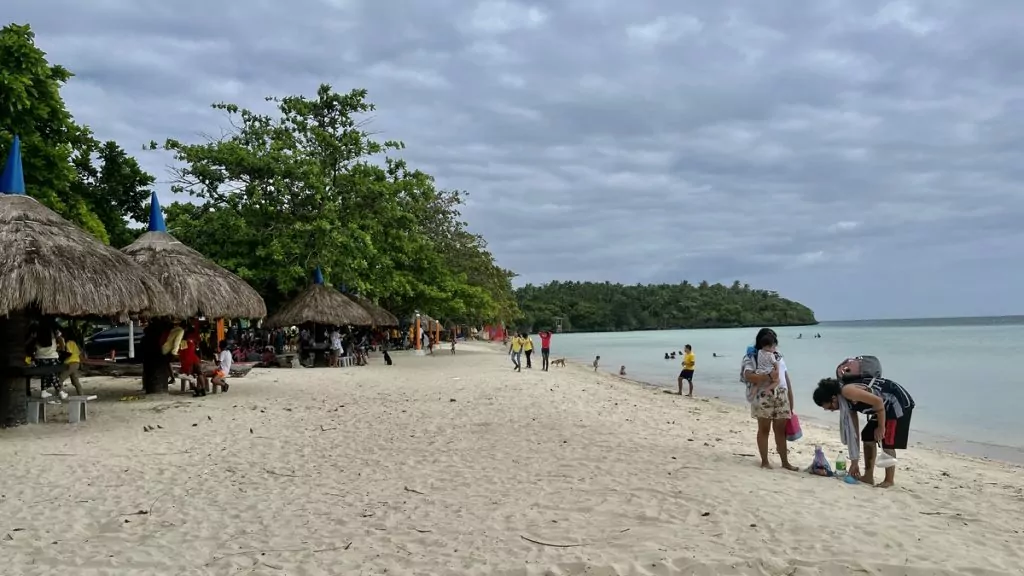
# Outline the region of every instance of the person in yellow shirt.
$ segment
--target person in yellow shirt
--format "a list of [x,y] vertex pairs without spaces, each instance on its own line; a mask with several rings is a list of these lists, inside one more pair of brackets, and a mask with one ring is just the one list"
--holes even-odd
[[532,363],[531,358],[534,348],[534,344],[532,340],[532,337],[524,333],[523,336],[524,350],[526,358],[526,368],[532,369]]
[[524,340],[520,334],[515,334],[512,339],[509,351],[514,367],[514,371],[521,372],[521,357],[524,346]]
[[689,392],[686,396],[693,397],[693,378],[695,367],[695,357],[690,344],[685,344],[682,366],[682,370],[679,375],[678,380],[678,393],[682,397],[683,381],[687,381],[689,385]]
[[61,355],[64,359],[64,367],[60,379],[61,385],[63,385],[64,380],[70,378],[71,382],[75,389],[77,395],[82,395],[82,389],[79,377],[79,372],[82,355],[81,350],[77,342],[77,337],[70,328],[65,330],[63,337],[63,342],[61,348]]

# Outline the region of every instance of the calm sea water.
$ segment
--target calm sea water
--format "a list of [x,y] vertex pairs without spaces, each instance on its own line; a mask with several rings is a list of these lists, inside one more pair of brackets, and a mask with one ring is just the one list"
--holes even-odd
[[[954,450],[1018,461],[1024,458],[1024,385],[1021,381],[1020,348],[1024,343],[1024,317],[826,322],[810,327],[777,328],[781,352],[785,355],[793,382],[797,414],[829,423],[837,418],[815,407],[810,395],[819,379],[833,375],[836,365],[847,356],[870,354],[880,358],[885,376],[904,385],[917,401],[912,428],[919,433],[912,440],[944,445]],[[695,393],[743,403],[744,388],[738,379],[740,361],[747,346],[751,344],[758,329],[714,329],[576,334],[556,334],[552,341],[552,357],[564,357],[589,363],[600,354],[602,371],[617,372],[624,364],[631,379],[674,388],[682,359],[663,360],[664,353],[691,344],[697,357]]]

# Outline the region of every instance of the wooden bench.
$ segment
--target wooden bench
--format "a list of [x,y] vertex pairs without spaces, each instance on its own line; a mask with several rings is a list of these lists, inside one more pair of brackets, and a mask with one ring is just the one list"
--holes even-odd
[[69,396],[66,401],[68,405],[68,423],[77,423],[87,420],[87,402],[98,399],[96,395],[83,395],[81,396]]

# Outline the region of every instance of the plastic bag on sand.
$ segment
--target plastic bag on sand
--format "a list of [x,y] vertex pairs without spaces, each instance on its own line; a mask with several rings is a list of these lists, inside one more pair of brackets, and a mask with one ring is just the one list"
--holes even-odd
[[785,431],[788,441],[793,442],[802,438],[802,432],[798,417],[795,413],[793,413],[787,423]]
[[831,465],[825,456],[821,446],[815,446],[815,452],[814,459],[811,465],[807,468],[807,472],[817,475],[830,477],[834,475]]

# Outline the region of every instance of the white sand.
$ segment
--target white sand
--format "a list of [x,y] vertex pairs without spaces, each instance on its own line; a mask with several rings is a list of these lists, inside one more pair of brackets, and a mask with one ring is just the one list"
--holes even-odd
[[[464,345],[457,356],[395,354],[396,366],[339,369],[261,370],[235,381],[230,393],[198,399],[178,396],[120,403],[117,397],[138,387],[132,380],[86,381],[101,394],[86,423],[76,426],[54,422],[0,432],[0,573],[13,575],[246,574],[676,574],[841,575],[1022,574],[1024,559],[1024,474],[1016,467],[923,450],[911,450],[900,460],[897,488],[887,491],[798,473],[760,470],[754,457],[754,423],[742,409],[712,401],[680,398],[578,367],[512,374],[507,358],[484,345]],[[833,431],[811,428],[793,448],[795,464],[809,464],[815,441],[824,443],[832,456],[841,448]],[[798,409],[809,410],[808,384],[798,382]],[[559,548],[530,543],[526,538],[570,547]]]

